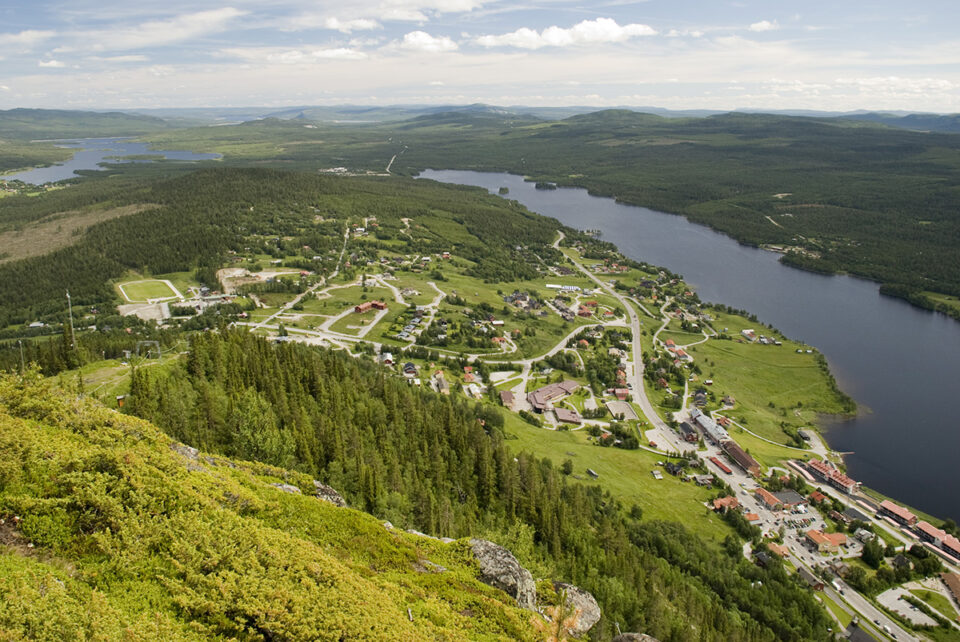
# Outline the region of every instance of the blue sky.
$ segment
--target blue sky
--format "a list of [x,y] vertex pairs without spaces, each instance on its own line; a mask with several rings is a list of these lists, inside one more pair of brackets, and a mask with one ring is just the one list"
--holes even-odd
[[851,110],[866,109],[960,112],[960,9],[954,1],[876,2],[674,0],[536,1],[460,0],[236,1],[220,3],[93,0],[48,1],[0,0],[0,107],[105,108],[334,104],[473,103],[548,105],[625,105],[722,109],[734,108]]

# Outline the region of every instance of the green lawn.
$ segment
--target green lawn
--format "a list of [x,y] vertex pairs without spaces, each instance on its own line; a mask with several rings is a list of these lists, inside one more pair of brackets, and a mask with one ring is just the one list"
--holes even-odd
[[921,589],[910,589],[910,593],[914,595],[948,618],[955,618],[958,616],[957,611],[950,600],[949,600],[939,592]]
[[375,318],[379,311],[371,309],[363,313],[352,313],[338,320],[330,326],[330,331],[351,335],[356,335]]
[[841,625],[844,629],[851,623],[852,618],[848,613],[829,597],[825,593],[821,593],[818,597],[820,597],[824,605],[833,616],[838,619]]
[[[518,437],[506,443],[516,451],[526,451],[549,459],[557,466],[567,459],[573,460],[574,474],[585,484],[596,484],[608,490],[628,507],[635,503],[643,509],[645,518],[679,521],[692,530],[717,542],[729,533],[729,528],[702,504],[716,493],[664,473],[664,480],[655,480],[651,473],[660,457],[643,450],[628,451],[611,447],[600,447],[588,442],[586,431],[555,431],[529,426],[516,415],[505,413],[507,433]],[[586,473],[587,467],[599,473],[599,480],[592,480]]]
[[736,406],[729,414],[737,420],[746,419],[746,425],[752,431],[779,443],[787,443],[789,439],[781,427],[781,422],[797,427],[809,426],[813,417],[812,412],[839,413],[844,409],[812,353],[796,353],[796,344],[785,341],[782,346],[750,344],[733,341],[710,340],[704,344],[692,347],[690,352],[703,372],[702,378],[715,380],[712,390],[718,400],[729,394],[736,398]]
[[813,454],[809,451],[794,450],[786,447],[775,445],[758,438],[751,434],[741,430],[735,426],[730,426],[728,430],[730,434],[739,445],[746,450],[765,467],[777,465],[784,459],[805,459]]
[[139,280],[129,281],[117,284],[117,288],[122,298],[130,302],[146,302],[153,299],[172,298],[177,295],[164,281],[149,279]]

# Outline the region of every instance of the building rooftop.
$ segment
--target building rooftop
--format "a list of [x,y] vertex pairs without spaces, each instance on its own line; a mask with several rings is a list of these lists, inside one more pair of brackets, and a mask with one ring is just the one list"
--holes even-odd
[[541,411],[545,409],[548,403],[564,395],[570,394],[579,388],[580,384],[572,380],[566,380],[559,383],[550,384],[528,393],[527,398],[528,402],[536,409]]
[[911,511],[888,500],[881,501],[880,508],[896,516],[905,521],[915,521],[917,518]]
[[745,470],[749,472],[753,470],[759,471],[760,467],[759,463],[750,455],[745,451],[735,442],[731,440],[721,442],[721,446],[726,453],[741,467]]
[[760,500],[769,507],[775,506],[781,502],[777,499],[777,497],[765,489],[763,488],[757,488],[755,493]]
[[563,408],[556,408],[554,411],[558,421],[565,423],[581,424],[581,420],[580,416],[576,411]]
[[787,489],[782,491],[774,493],[773,494],[779,501],[785,505],[798,505],[806,502],[806,500],[797,492],[791,489]]

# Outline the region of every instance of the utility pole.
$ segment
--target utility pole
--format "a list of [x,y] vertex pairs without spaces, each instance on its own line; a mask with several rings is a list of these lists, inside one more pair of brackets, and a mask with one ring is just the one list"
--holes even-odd
[[20,373],[22,377],[25,371],[24,356],[23,349],[22,340],[18,340],[19,347],[20,353]]
[[72,314],[72,304],[70,295],[68,289],[66,292],[66,296],[68,303],[68,308],[70,324],[71,336],[70,334],[71,344],[71,348],[76,351],[75,339],[74,326]]

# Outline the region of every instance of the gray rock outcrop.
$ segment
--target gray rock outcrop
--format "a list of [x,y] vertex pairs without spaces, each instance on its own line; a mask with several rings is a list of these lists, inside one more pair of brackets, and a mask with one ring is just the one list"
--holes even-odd
[[474,556],[479,562],[481,573],[480,579],[485,583],[502,590],[515,599],[519,607],[534,611],[536,605],[536,588],[531,573],[521,566],[513,554],[505,548],[487,540],[477,539],[471,539],[469,543]]
[[587,591],[574,585],[555,581],[554,588],[557,592],[565,591],[567,605],[579,611],[580,615],[576,625],[568,632],[575,637],[580,637],[589,631],[601,619],[601,610],[593,595]]
[[292,494],[301,494],[300,488],[289,484],[281,483],[274,483],[270,485],[284,492]]
[[660,642],[655,638],[646,634],[634,633],[627,632],[629,633],[623,633],[615,637],[612,642]]
[[331,487],[316,480],[313,481],[315,489],[315,497],[333,504],[339,507],[347,507],[347,503],[339,493]]
[[170,444],[171,449],[181,455],[191,460],[197,460],[199,452],[197,449],[178,442],[175,442]]

